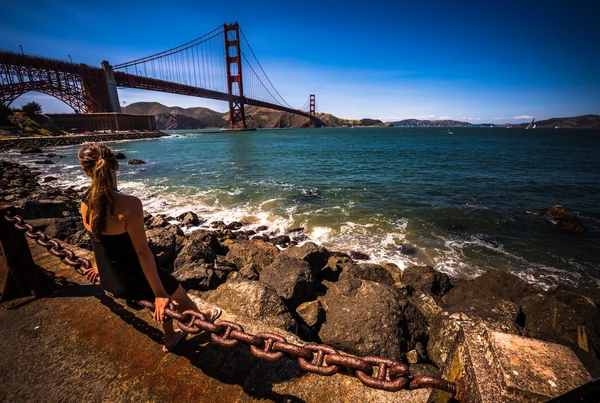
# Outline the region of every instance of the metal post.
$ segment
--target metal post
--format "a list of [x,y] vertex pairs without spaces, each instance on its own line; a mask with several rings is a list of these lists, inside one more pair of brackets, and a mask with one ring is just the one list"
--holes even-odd
[[4,307],[8,309],[15,308],[34,299],[41,294],[42,282],[42,273],[38,266],[34,263],[28,243],[23,233],[15,228],[12,224],[5,221],[4,217],[9,209],[0,205],[0,301]]

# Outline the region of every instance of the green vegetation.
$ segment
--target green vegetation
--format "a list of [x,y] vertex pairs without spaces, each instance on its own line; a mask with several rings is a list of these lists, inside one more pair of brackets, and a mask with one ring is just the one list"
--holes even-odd
[[30,117],[33,117],[34,115],[41,114],[42,112],[42,108],[40,104],[34,101],[32,101],[28,103],[24,105],[23,105],[22,109],[25,114]]

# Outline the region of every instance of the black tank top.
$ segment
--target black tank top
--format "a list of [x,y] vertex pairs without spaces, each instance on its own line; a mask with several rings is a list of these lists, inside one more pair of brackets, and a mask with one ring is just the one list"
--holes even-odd
[[118,298],[128,298],[133,299],[141,291],[141,285],[148,284],[142,269],[135,249],[128,233],[124,233],[116,235],[101,235],[99,240],[89,233],[95,255],[97,267],[100,275],[102,287]]
[[[131,300],[154,299],[154,293],[147,280],[140,263],[137,253],[128,232],[115,235],[101,235],[97,240],[92,233],[88,231],[94,252],[102,288],[116,297]],[[158,275],[167,293],[171,296],[179,286],[179,282],[165,270],[158,268]],[[83,201],[87,203],[89,189],[83,197]]]

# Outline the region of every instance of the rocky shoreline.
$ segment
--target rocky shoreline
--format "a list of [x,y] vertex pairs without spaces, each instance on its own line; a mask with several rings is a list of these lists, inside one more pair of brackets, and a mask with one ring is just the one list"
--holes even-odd
[[[600,290],[561,286],[547,292],[503,271],[491,270],[476,279],[467,281],[452,278],[427,266],[408,267],[403,271],[391,263],[373,264],[360,259],[360,254],[352,256],[330,250],[305,240],[298,229],[291,229],[284,235],[241,230],[243,223],[205,222],[192,211],[177,217],[145,214],[146,233],[158,265],[170,271],[192,293],[235,314],[252,318],[292,332],[307,342],[325,343],[352,354],[384,356],[412,364],[411,373],[437,375],[446,358],[459,327],[465,324],[550,341],[570,346],[594,377],[600,376]],[[77,210],[82,193],[72,188],[57,188],[39,183],[38,171],[15,163],[0,161],[0,200],[4,206],[13,205],[19,214],[36,228],[61,241],[92,249]],[[193,231],[185,236],[183,227]]]
[[42,149],[46,147],[53,147],[75,145],[87,142],[103,142],[127,140],[133,140],[159,138],[168,135],[159,131],[153,132],[128,132],[113,134],[102,134],[80,135],[36,137],[29,137],[14,139],[4,139],[0,140],[0,152],[2,152],[14,149],[29,150]]

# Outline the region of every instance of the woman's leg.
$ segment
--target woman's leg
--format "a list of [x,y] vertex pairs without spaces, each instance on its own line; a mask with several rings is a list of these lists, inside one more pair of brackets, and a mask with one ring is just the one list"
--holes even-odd
[[164,321],[162,324],[164,332],[165,340],[165,345],[167,348],[171,348],[173,343],[175,339],[176,333],[174,330],[173,325],[173,321],[171,318],[170,320]]
[[188,295],[185,289],[181,285],[180,284],[176,291],[172,294],[171,299],[177,303],[176,307],[177,311],[182,312],[189,310],[193,310],[197,312],[200,312],[198,308]]

